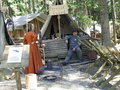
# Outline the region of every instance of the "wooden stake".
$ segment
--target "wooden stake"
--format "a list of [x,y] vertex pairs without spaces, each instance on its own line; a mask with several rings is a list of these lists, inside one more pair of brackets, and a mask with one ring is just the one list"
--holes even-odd
[[15,67],[15,72],[16,82],[17,90],[22,90],[21,83],[20,72],[18,66],[16,69]]

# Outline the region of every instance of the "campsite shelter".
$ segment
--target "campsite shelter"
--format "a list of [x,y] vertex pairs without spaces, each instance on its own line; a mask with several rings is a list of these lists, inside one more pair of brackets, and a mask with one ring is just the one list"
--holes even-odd
[[[68,35],[71,35],[72,34],[72,30],[76,29],[77,30],[79,31],[79,35],[81,40],[86,39],[91,39],[91,37],[80,28],[75,20],[73,20],[73,19],[68,13],[65,13],[61,14],[52,15],[50,14],[41,29],[41,32],[42,42],[46,44],[45,51],[45,58],[50,60],[50,59],[53,60],[53,58],[60,59],[64,59],[67,53],[69,47],[68,46],[65,42],[64,37]],[[89,58],[89,55],[91,55],[87,52],[91,51],[84,45],[81,45],[82,53],[83,53],[82,55],[84,59]],[[64,7],[64,3],[63,0],[55,0],[54,4],[53,2],[53,7],[55,6],[57,7],[53,10],[53,13],[58,12],[60,11],[58,10],[64,10],[62,9],[56,9],[59,7],[56,5],[63,5]],[[91,59],[96,59],[96,54],[95,57],[91,57]],[[50,11],[48,12],[50,13]]]
[[[58,18],[57,14],[56,16],[48,16],[47,20],[46,21],[41,29],[41,34],[43,41],[43,43],[47,44],[46,45],[45,49],[45,53],[46,59],[51,59],[51,57],[53,61],[53,58],[62,59],[62,58],[64,59],[67,53],[68,46],[66,44],[64,40],[64,38],[66,35],[70,35],[72,34],[72,30],[75,29],[79,31],[79,35],[81,38],[82,39],[87,39],[91,37],[87,34],[77,26],[77,23],[73,20],[71,16],[67,14],[63,14],[65,15],[60,15],[60,22],[61,34],[61,38],[57,37],[59,32],[58,27],[59,27],[58,24]],[[85,59],[89,58],[88,54],[89,50],[86,46],[82,45],[83,58]],[[94,59],[93,57],[92,59]]]
[[24,15],[26,16],[21,16],[13,17],[14,27],[15,27],[14,30],[8,30],[9,33],[11,37],[15,39],[16,40],[24,39],[23,38],[24,34],[27,30],[26,31],[26,26],[27,24],[25,23],[30,23],[34,24],[35,28],[35,32],[38,33],[39,33],[39,31],[46,20],[47,17],[48,16],[43,13],[31,13],[33,14]]

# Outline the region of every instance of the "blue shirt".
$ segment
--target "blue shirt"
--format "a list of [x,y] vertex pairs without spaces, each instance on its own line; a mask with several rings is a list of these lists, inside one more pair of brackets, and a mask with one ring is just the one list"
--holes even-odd
[[69,47],[70,49],[79,47],[80,45],[79,44],[79,40],[78,36],[72,35],[68,35],[70,36],[66,36],[65,39],[66,41],[67,39],[69,43]]

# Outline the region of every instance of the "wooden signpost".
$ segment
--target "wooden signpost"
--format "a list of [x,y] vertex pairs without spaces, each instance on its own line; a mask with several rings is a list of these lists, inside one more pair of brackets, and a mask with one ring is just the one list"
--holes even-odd
[[49,6],[49,15],[57,15],[68,14],[68,6],[65,4],[61,5],[59,5]]
[[58,15],[57,19],[58,17],[58,26],[59,34],[59,38],[61,38],[61,34],[60,21],[60,15],[67,14],[68,14],[68,8],[67,4],[62,4],[64,5],[57,5],[49,6],[49,15]]
[[3,54],[3,58],[1,60],[0,68],[14,68],[15,70],[16,82],[17,90],[22,90],[21,83],[20,75],[20,71],[19,71],[21,67],[25,67],[28,66],[29,54],[29,45],[13,45],[11,46],[5,46],[5,49]]

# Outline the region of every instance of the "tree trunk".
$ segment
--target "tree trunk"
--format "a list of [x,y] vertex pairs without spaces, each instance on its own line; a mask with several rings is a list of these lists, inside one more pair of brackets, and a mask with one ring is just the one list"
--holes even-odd
[[113,25],[113,39],[116,44],[116,38],[117,38],[115,26],[116,18],[115,5],[115,4],[114,0],[111,0],[112,13],[112,17]]
[[111,42],[110,44],[110,34],[109,23],[108,10],[107,0],[99,0],[100,14],[101,27],[102,31],[102,41],[103,45],[105,45],[110,46]]
[[31,13],[31,5],[30,0],[28,0],[28,13]]
[[33,13],[35,13],[35,4],[34,0],[32,0],[32,1]]

